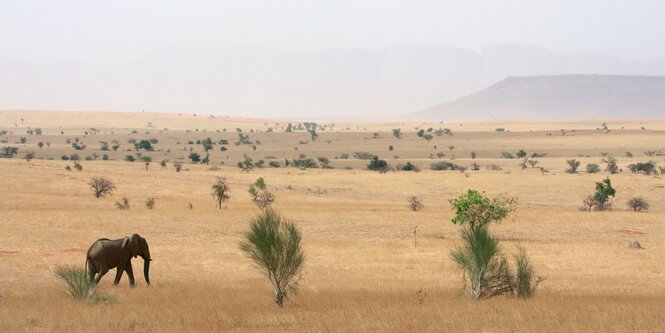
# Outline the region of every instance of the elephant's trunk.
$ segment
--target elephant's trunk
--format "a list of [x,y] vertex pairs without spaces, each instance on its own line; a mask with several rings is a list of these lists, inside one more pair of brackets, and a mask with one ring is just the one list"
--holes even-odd
[[149,258],[145,258],[144,261],[144,277],[147,284],[150,285],[149,272],[150,263],[151,259]]

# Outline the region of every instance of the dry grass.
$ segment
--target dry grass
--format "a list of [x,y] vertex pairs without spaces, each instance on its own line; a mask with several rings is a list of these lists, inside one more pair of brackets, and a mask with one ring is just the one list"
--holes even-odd
[[[664,331],[665,307],[665,235],[663,231],[665,179],[624,173],[612,176],[617,210],[606,212],[579,212],[582,199],[605,174],[565,174],[555,171],[543,175],[536,169],[519,171],[515,162],[487,158],[482,163],[505,163],[507,171],[471,171],[468,178],[458,172],[389,173],[384,175],[362,170],[261,169],[245,175],[234,167],[211,172],[207,166],[187,165],[182,173],[153,164],[147,172],[140,163],[89,161],[81,172],[64,170],[65,161],[0,159],[0,226],[0,331],[114,331],[120,329],[156,332],[205,331],[418,331],[519,332],[552,331],[645,332]],[[472,303],[461,292],[462,276],[448,255],[459,241],[459,229],[448,221],[453,216],[447,200],[464,192],[469,187],[495,194],[505,192],[518,198],[521,205],[512,219],[493,227],[507,253],[514,253],[518,243],[527,250],[538,274],[547,278],[532,301],[502,298]],[[274,207],[301,228],[307,258],[298,296],[281,311],[273,302],[269,283],[237,247],[256,209],[246,190],[258,177],[265,177],[276,197]],[[83,264],[85,250],[97,237],[119,238],[135,231],[149,240],[153,262],[149,289],[139,278],[136,289],[129,289],[126,276],[117,288],[111,287],[112,273],[102,280],[101,291],[118,297],[116,302],[92,305],[75,303],[65,295],[66,287],[52,272],[57,264]],[[661,131],[624,133],[624,139],[593,130],[577,140],[516,132],[510,140],[495,139],[496,133],[472,132],[434,143],[444,147],[445,140],[458,140],[460,148],[469,140],[498,155],[508,145],[513,152],[522,147],[553,153],[540,161],[547,167],[564,169],[566,157],[589,153],[595,163],[606,146],[617,151],[664,150]],[[387,144],[388,131],[384,143],[361,139],[371,133],[322,133],[310,154],[367,150]],[[94,199],[86,184],[92,176],[103,176],[113,180],[118,187],[112,198]],[[216,176],[226,176],[232,195],[226,209],[217,210],[209,189]],[[276,154],[294,154],[291,144],[297,137],[264,133],[266,146]],[[623,206],[627,198],[640,195],[652,202],[650,212],[634,213]],[[152,196],[158,202],[153,211],[138,204],[125,211],[115,209],[113,202],[122,196],[137,204]],[[405,201],[414,194],[424,201],[425,210],[410,212]],[[218,134],[176,132],[164,135],[164,147],[169,145],[167,136],[201,138]],[[428,163],[429,148],[414,148],[412,154]],[[628,241],[637,238],[646,250],[628,250]],[[418,248],[413,248],[413,226],[418,225]],[[322,195],[308,195],[308,188],[326,190]],[[366,147],[353,146],[354,140],[373,142]],[[340,142],[325,144],[327,134]],[[141,258],[134,261],[135,272],[140,270]],[[130,135],[117,133],[123,143]],[[7,128],[3,111],[0,126]],[[424,290],[422,305],[417,291]],[[43,127],[59,125],[44,121]],[[651,158],[662,163],[663,157]]]

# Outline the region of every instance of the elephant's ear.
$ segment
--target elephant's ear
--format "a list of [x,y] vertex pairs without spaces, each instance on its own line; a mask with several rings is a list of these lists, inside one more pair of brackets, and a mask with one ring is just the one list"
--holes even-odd
[[128,249],[131,256],[135,257],[136,258],[138,254],[139,248],[139,242],[140,236],[137,234],[133,234],[130,236],[126,237],[123,243],[122,248],[124,249]]

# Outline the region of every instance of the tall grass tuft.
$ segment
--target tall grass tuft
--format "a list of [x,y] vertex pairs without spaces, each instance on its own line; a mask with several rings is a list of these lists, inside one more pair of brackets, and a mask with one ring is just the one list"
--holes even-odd
[[68,294],[75,300],[83,301],[92,300],[95,295],[96,283],[88,277],[86,269],[71,265],[60,265],[56,267],[55,272],[58,277],[64,281],[65,281],[68,286],[69,290]]
[[516,267],[515,288],[518,297],[525,298],[530,298],[534,296],[537,286],[545,279],[539,276],[535,278],[534,269],[530,262],[530,260],[524,248],[519,247],[518,252],[514,257]]
[[112,296],[99,294],[96,290],[97,285],[94,280],[90,279],[85,268],[72,265],[58,265],[55,269],[55,275],[66,283],[68,287],[68,295],[77,301],[81,301],[95,303],[102,301],[112,301],[116,299]]
[[459,268],[463,270],[467,279],[467,287],[470,297],[474,299],[487,298],[513,291],[513,282],[514,278],[510,270],[507,260],[500,254],[499,240],[492,236],[485,226],[475,228],[463,228],[463,234],[464,246],[457,249],[451,252],[452,258]]
[[275,302],[282,308],[284,300],[288,298],[288,291],[295,291],[295,287],[298,281],[305,257],[300,245],[301,239],[301,234],[292,222],[282,219],[274,209],[267,208],[251,221],[250,229],[245,235],[245,240],[241,242],[240,247],[267,275],[273,287]]

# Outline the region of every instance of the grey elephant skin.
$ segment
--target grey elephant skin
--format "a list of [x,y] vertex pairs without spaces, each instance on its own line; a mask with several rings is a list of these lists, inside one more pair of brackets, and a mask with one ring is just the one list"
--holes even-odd
[[151,258],[148,244],[146,239],[137,234],[134,234],[120,239],[112,240],[105,238],[99,239],[93,243],[86,253],[86,267],[89,277],[98,283],[101,279],[109,270],[117,267],[116,275],[113,284],[115,286],[120,282],[123,272],[126,272],[129,279],[130,286],[134,287],[134,277],[131,263],[131,259],[141,255],[144,261],[144,277],[147,284],[150,285],[149,270]]

